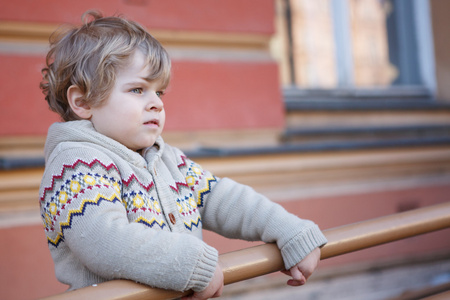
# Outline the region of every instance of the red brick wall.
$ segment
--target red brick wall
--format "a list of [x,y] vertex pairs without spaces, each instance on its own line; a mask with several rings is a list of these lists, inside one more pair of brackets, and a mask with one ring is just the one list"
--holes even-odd
[[248,0],[244,1],[238,0],[217,1],[205,0],[166,0],[162,1],[144,0],[91,0],[63,1],[43,0],[39,1],[29,0],[18,0],[14,1],[1,1],[0,20],[51,23],[80,23],[80,16],[89,9],[96,9],[101,11],[106,15],[124,15],[146,26],[150,29],[155,28],[162,29],[231,32],[248,32],[270,34],[274,32],[273,22],[275,13],[274,12],[274,0]]
[[[243,61],[230,59],[209,59],[182,57],[173,60],[173,80],[165,98],[168,117],[166,124],[166,130],[244,129],[273,128],[278,129],[284,127],[284,114],[278,79],[278,68],[274,61]],[[114,1],[99,0],[93,1],[41,1],[20,0],[12,2],[3,1],[0,11],[0,22],[13,22],[17,24],[44,24],[57,25],[63,23],[79,23],[82,12],[95,7],[107,15],[122,14],[141,23],[151,31],[153,29],[186,32],[228,34],[255,34],[270,37],[274,31],[274,5],[272,0],[237,1],[210,1],[206,0],[188,1],[181,0],[159,1],[134,0]],[[25,49],[23,54],[5,52],[0,49],[0,78],[2,85],[0,96],[0,104],[3,108],[0,112],[0,136],[11,135],[43,135],[51,123],[58,120],[57,116],[48,112],[44,98],[38,87],[40,80],[40,71],[44,64],[44,53],[37,54]]]

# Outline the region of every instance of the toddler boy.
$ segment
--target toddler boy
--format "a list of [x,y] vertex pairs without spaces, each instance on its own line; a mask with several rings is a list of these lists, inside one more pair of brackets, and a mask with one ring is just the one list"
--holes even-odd
[[83,17],[92,19],[52,39],[41,86],[51,109],[59,114],[64,122],[53,124],[49,129],[45,148],[46,166],[40,189],[41,213],[58,280],[75,289],[114,279],[129,279],[155,287],[180,291],[193,290],[194,294],[185,299],[203,299],[220,296],[223,285],[223,276],[218,261],[218,251],[202,241],[202,228],[216,232],[226,237],[277,243],[282,254],[287,272],[293,277],[287,284],[302,285],[316,267],[320,256],[319,247],[326,243],[325,237],[313,222],[297,218],[249,187],[239,184],[228,178],[218,178],[185,156],[180,150],[165,143],[161,137],[165,121],[163,96],[170,79],[170,59],[161,44],[137,23],[118,17],[104,17],[94,12],[89,12]]

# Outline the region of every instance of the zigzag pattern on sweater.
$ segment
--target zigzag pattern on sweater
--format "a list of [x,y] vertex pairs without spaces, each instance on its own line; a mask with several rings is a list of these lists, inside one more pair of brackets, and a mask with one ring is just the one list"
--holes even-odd
[[88,205],[99,205],[102,201],[106,201],[114,203],[115,202],[121,202],[120,197],[115,193],[108,198],[100,194],[98,194],[96,198],[92,199],[86,199],[82,201],[78,209],[73,209],[68,212],[67,219],[65,222],[60,222],[59,226],[59,230],[55,239],[51,239],[47,233],[48,243],[58,248],[59,243],[64,240],[64,231],[69,228],[71,228],[73,219],[76,216],[83,216]]
[[127,180],[122,179],[123,185],[124,183],[127,187],[130,186],[133,181],[137,182],[138,184],[148,192],[154,187],[154,182],[152,181],[146,186],[140,182],[137,178],[135,174],[131,174]]
[[[186,182],[175,182],[175,186],[169,186],[177,193],[181,192],[180,191],[180,187],[188,188],[190,187],[188,183]],[[187,161],[186,163],[187,157],[183,155],[180,155],[179,157],[181,161],[177,166],[180,170],[187,166]]]
[[173,189],[176,193],[180,193],[180,187],[184,187],[189,188],[189,185],[185,182],[175,182],[175,186],[168,185],[172,188],[172,191]]
[[191,231],[192,231],[192,230],[194,226],[198,228],[201,223],[201,216],[198,216],[196,220],[190,220],[190,222],[189,223],[185,221],[184,223],[185,227]]
[[206,195],[210,193],[212,188],[213,183],[217,182],[217,178],[209,172],[203,170],[201,166],[191,160],[188,165],[182,155],[182,158],[184,162],[183,166],[187,166],[188,168],[186,175],[186,182],[193,192],[197,190],[197,207],[204,207],[204,202]]
[[43,203],[41,201],[41,215],[44,221],[45,228],[47,232],[51,232],[55,231],[55,224],[60,216],[65,213],[66,209],[71,206],[73,201],[78,199],[80,195],[84,194],[87,191],[97,188],[113,188],[115,192],[118,196],[121,192],[120,181],[116,181],[113,177],[107,177],[109,176],[91,172],[85,173],[79,172],[67,177],[65,180],[54,193],[47,201]]
[[48,191],[52,191],[54,189],[55,181],[60,180],[63,178],[65,173],[67,169],[73,170],[78,167],[79,163],[86,166],[90,168],[90,169],[94,167],[95,164],[99,164],[101,166],[107,171],[108,171],[112,168],[113,168],[117,171],[119,170],[118,169],[116,165],[112,163],[108,165],[103,164],[100,160],[96,159],[93,160],[89,163],[84,161],[80,159],[79,158],[76,162],[70,165],[64,164],[61,171],[59,175],[53,175],[52,177],[51,184],[50,186],[45,188],[43,194],[40,199],[41,203],[45,201],[45,198]]
[[199,207],[203,207],[204,205],[204,200],[207,194],[208,194],[211,192],[212,186],[213,183],[217,182],[217,178],[216,177],[212,175],[212,177],[207,178],[206,181],[206,187],[198,191],[198,201],[197,206]]
[[141,216],[142,217],[137,218],[134,222],[143,224],[151,228],[155,225],[158,225],[162,230],[166,225],[164,221],[158,221],[154,218],[150,219],[152,220],[147,220],[146,218]]
[[182,162],[176,166],[180,169],[183,167],[187,166],[187,165],[186,161],[187,157],[183,155],[180,155],[180,158]]
[[[41,215],[44,221],[44,226],[47,233],[48,243],[57,247],[64,238],[64,231],[71,227],[73,216],[83,216],[88,205],[95,205],[99,206],[102,201],[119,202],[125,206],[128,214],[133,213],[134,217],[129,216],[131,222],[141,223],[149,227],[157,226],[162,229],[167,227],[160,208],[159,200],[154,198],[150,192],[155,186],[153,181],[145,185],[140,182],[134,173],[126,179],[118,179],[112,176],[101,175],[95,171],[96,166],[108,172],[112,170],[119,171],[115,164],[105,164],[96,158],[89,162],[79,159],[72,164],[65,164],[59,174],[52,176],[51,185],[45,188],[40,202],[41,206]],[[189,160],[185,156],[180,156],[182,162],[177,167],[185,169],[186,182],[176,182],[174,186],[170,186],[179,196],[176,201],[181,215],[185,216],[184,223],[185,227],[191,231],[195,228],[199,228],[202,219],[198,214],[198,208],[204,205],[205,197],[211,190],[213,182],[216,182],[216,178],[208,172],[203,170],[199,165]],[[108,197],[100,193],[93,199],[84,199],[73,209],[74,200],[79,200],[80,195],[95,188],[104,189],[113,188],[112,195]],[[84,173],[80,172],[69,174],[67,173],[75,171],[80,167],[90,168],[91,172]],[[189,194],[181,193],[180,187],[191,190]],[[134,181],[137,189],[129,190]],[[194,191],[198,199],[194,199]],[[122,186],[125,190],[122,196]],[[52,190],[53,194],[49,195]]]

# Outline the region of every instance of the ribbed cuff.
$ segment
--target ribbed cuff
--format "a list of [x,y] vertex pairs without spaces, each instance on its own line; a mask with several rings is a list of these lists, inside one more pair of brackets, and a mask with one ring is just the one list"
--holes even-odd
[[211,247],[204,243],[203,256],[199,260],[197,265],[191,277],[191,279],[187,289],[191,289],[196,292],[199,292],[203,290],[207,287],[213,276],[218,262],[218,252],[215,248]]
[[281,252],[284,261],[285,267],[287,270],[289,269],[298,263],[306,256],[316,248],[324,245],[328,242],[326,238],[322,233],[317,225],[308,228],[307,230],[303,231],[293,238],[282,247]]

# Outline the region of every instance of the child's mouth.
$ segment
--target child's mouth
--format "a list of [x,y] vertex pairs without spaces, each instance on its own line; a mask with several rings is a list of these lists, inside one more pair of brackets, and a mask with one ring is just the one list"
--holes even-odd
[[150,125],[159,126],[159,120],[155,119],[148,121],[143,124],[145,125]]

